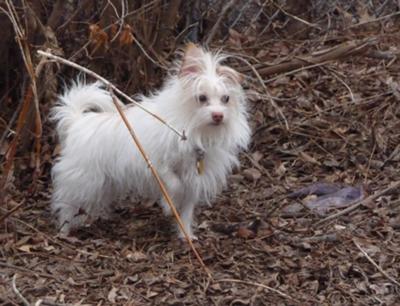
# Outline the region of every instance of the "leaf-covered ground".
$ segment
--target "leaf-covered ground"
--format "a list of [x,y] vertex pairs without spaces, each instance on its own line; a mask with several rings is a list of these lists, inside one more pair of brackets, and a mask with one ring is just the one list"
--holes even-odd
[[[9,210],[23,203],[20,209],[0,222],[0,300],[2,305],[17,305],[23,303],[12,287],[14,274],[16,288],[31,304],[130,305],[395,305],[400,303],[400,188],[390,188],[400,181],[400,90],[399,33],[395,30],[379,37],[374,49],[398,54],[392,58],[380,58],[366,53],[284,75],[265,77],[269,95],[249,72],[251,91],[250,111],[254,136],[250,150],[241,156],[242,167],[231,176],[227,190],[216,200],[213,206],[199,208],[197,220],[199,241],[195,243],[214,279],[208,278],[186,244],[177,240],[173,230],[173,221],[163,217],[158,207],[126,202],[116,210],[112,221],[96,223],[67,238],[58,237],[49,212],[51,185],[49,173],[54,147],[54,132],[49,132],[48,154],[43,156],[45,167],[35,194],[24,188],[24,172],[15,179],[16,188],[8,193],[5,199]],[[364,187],[367,200],[350,212],[327,221],[323,220],[341,210],[333,210],[321,215],[306,209],[294,213],[286,208],[302,200],[287,198],[290,192],[317,182],[327,182]],[[313,42],[300,46],[295,42],[282,40],[258,47],[258,54],[248,48],[248,55],[255,55],[262,61],[272,63],[278,59],[291,58],[316,51],[321,42]],[[336,44],[326,42],[324,48]]]

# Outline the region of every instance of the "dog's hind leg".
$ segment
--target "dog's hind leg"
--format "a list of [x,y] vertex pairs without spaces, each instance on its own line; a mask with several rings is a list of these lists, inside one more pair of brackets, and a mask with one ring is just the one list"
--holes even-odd
[[80,169],[74,169],[68,168],[68,160],[64,160],[59,161],[53,168],[53,182],[54,188],[51,206],[52,212],[57,216],[60,232],[65,234],[69,234],[71,230],[75,229],[83,225],[86,221],[90,221],[108,214],[109,205],[111,200],[111,195],[106,185],[104,177],[98,173],[94,173]]
[[83,225],[87,219],[87,214],[81,207],[81,205],[72,205],[68,203],[53,199],[52,206],[51,206],[53,214],[57,216],[58,220],[59,230],[61,234],[68,235],[73,230]]

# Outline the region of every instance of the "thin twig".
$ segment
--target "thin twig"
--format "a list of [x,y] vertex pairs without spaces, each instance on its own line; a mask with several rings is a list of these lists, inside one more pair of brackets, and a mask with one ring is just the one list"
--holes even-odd
[[204,263],[200,255],[197,251],[183,224],[178,212],[162,181],[152,163],[143,148],[132,127],[128,121],[115,96],[111,89],[110,92],[113,98],[113,102],[119,113],[133,140],[142,156],[146,162],[158,184],[162,193],[175,217],[177,222],[193,252],[201,265],[210,278],[212,277],[210,272]]
[[12,284],[12,288],[14,292],[22,302],[25,306],[30,306],[30,304],[22,294],[21,294],[16,285],[16,280],[17,274],[15,274],[13,275]]
[[[318,66],[318,68],[322,70],[325,73],[324,68],[328,70],[336,79],[344,85],[349,92],[351,100],[355,103],[356,101],[353,93],[350,87],[343,79],[339,77],[338,73],[333,69],[327,66],[326,67]],[[308,63],[312,64],[314,63],[310,62]]]
[[[134,15],[138,15],[146,13],[147,9],[148,10],[154,9],[152,8],[162,0],[154,0],[152,1],[147,3],[143,5],[137,9],[130,12],[129,11],[125,14],[124,14],[120,17],[114,22],[108,25],[101,29],[104,31],[108,30],[110,28],[114,25],[118,23],[123,23],[125,18]],[[60,25],[59,30],[61,27]]]
[[385,272],[368,254],[364,249],[362,249],[360,245],[353,239],[353,242],[358,249],[360,250],[370,263],[371,263],[376,267],[379,272],[393,283],[399,287],[400,287],[400,283],[397,281],[392,277]]
[[[114,4],[109,0],[107,0],[108,4],[112,7],[118,20],[119,26],[118,30],[114,36],[110,41],[111,44],[119,35],[122,30],[123,24],[124,26],[125,8],[124,1],[121,1],[121,17],[119,16],[118,11]],[[105,9],[107,6],[106,4]]]
[[[36,77],[34,71],[33,64],[28,43],[27,40],[24,29],[20,25],[21,23],[14,5],[11,1],[7,0],[5,1],[8,11],[6,14],[13,26],[14,31],[16,34],[16,41],[21,53],[22,58],[30,79],[29,87],[31,91],[35,110],[34,114],[35,116],[35,172],[34,181],[35,183],[40,166],[40,157],[41,143],[40,141],[42,133],[42,123],[40,115],[38,92],[36,82]],[[8,181],[8,176],[16,151],[16,146],[20,136],[21,130],[15,135],[12,143],[9,148],[10,148],[9,154],[7,154],[7,161],[5,166],[4,177],[1,183],[1,187],[5,187]],[[30,107],[30,100],[24,102],[28,108]],[[22,115],[22,109],[19,118],[26,117],[26,113]],[[21,127],[21,122],[25,123],[24,120],[19,121]],[[3,8],[2,11],[6,11]]]
[[235,4],[236,0],[231,0],[227,3],[226,3],[224,7],[223,7],[219,17],[214,25],[211,30],[205,42],[205,44],[207,47],[214,37],[221,23],[223,18],[224,18],[227,11]]
[[44,273],[36,272],[27,268],[22,267],[18,266],[8,263],[0,261],[0,267],[14,271],[18,271],[31,274],[36,276],[37,277],[49,278],[50,279],[57,280],[57,277],[54,276],[49,274]]
[[[170,38],[178,21],[179,11],[180,5],[181,7],[182,0],[170,0],[170,1],[165,2],[169,4],[162,11],[161,18],[159,21],[157,33],[159,33],[153,37],[156,39],[153,44],[156,53],[160,53],[164,47],[167,39],[167,42]],[[148,39],[143,40],[148,42]]]
[[[230,28],[234,28],[239,21],[242,17],[243,13],[245,13],[249,5],[253,3],[250,1],[245,1],[240,10],[239,9],[239,13],[235,20],[230,24]],[[264,4],[262,7],[261,5],[261,10],[264,9]],[[253,24],[252,22],[251,24]],[[225,38],[224,39],[225,41]]]
[[282,118],[285,124],[286,130],[289,130],[289,124],[284,114],[281,109],[275,102],[269,92],[261,76],[258,72],[256,68],[248,61],[246,59],[242,58],[239,56],[230,56],[237,59],[247,64],[251,69],[256,76],[259,82],[263,88],[266,95],[271,104]]
[[[340,77],[339,76],[337,72],[331,68],[327,67],[325,67],[326,69],[330,71],[333,76],[341,83],[344,85],[349,92],[351,100],[355,103],[356,101],[353,93],[352,90],[348,84]],[[318,68],[322,69],[324,68],[320,67]]]
[[[6,138],[7,137],[12,134],[16,134],[16,130],[15,132],[12,128],[20,113],[22,108],[25,101],[25,99],[21,99],[12,116],[8,123],[5,122],[4,125],[7,125],[1,137],[0,138],[0,147],[3,147],[3,144]],[[6,93],[7,97],[11,91],[11,90]],[[24,86],[26,85],[22,84],[22,88],[26,87]],[[1,108],[1,104],[0,106]]]
[[317,226],[337,218],[350,212],[356,209],[362,205],[368,202],[372,201],[385,194],[393,190],[400,188],[400,181],[397,181],[385,189],[374,194],[364,199],[360,200],[356,202],[351,206],[345,209],[327,217],[319,221],[314,225]]
[[290,13],[285,10],[279,5],[274,2],[272,2],[274,6],[275,5],[278,8],[285,14],[290,17],[291,17],[296,20],[311,27],[316,28],[320,30],[322,29],[317,25],[313,23],[311,23],[297,16]]
[[26,91],[24,95],[22,103],[22,107],[19,113],[16,128],[15,135],[7,149],[6,155],[6,161],[3,172],[3,176],[0,180],[0,191],[5,189],[9,179],[9,175],[13,164],[12,162],[16,153],[17,147],[18,142],[23,128],[25,124],[27,115],[31,104],[33,92],[32,90],[32,86],[27,85]]
[[146,57],[155,65],[165,70],[169,69],[160,62],[161,63],[159,63],[150,56],[141,44],[136,38],[134,34],[133,36],[133,40],[141,51],[142,51],[145,56]]
[[276,76],[272,78],[265,80],[264,83],[267,84],[272,82],[283,77],[295,74],[301,71],[302,71],[318,67],[323,66],[327,64],[331,61],[335,61],[333,60],[329,60],[323,62],[309,65],[305,66],[300,66],[302,67],[292,70],[288,71],[284,73],[280,73]]
[[[109,256],[90,252],[76,248],[76,246],[70,246],[67,244],[61,241],[63,239],[59,239],[63,237],[58,237],[58,240],[50,236],[39,230],[30,224],[26,222],[15,217],[10,216],[12,220],[19,223],[28,228],[32,230],[38,234],[41,235],[48,240],[56,244],[75,252],[85,255],[90,256],[94,256],[109,259],[116,259],[116,257],[114,256]],[[5,210],[1,208],[0,206],[0,210]],[[0,261],[0,265],[2,264]]]
[[390,18],[395,16],[400,15],[400,11],[396,12],[383,16],[380,17],[375,19],[369,20],[364,21],[350,26],[349,28],[352,28],[360,26],[371,23],[380,21],[384,19]]
[[7,212],[2,216],[0,218],[0,223],[11,215],[21,207],[25,204],[25,200],[26,199],[22,200],[20,204],[19,204],[15,207]]
[[274,288],[268,286],[261,283],[254,282],[241,280],[237,279],[231,279],[228,278],[224,279],[214,280],[217,282],[222,282],[239,283],[254,286],[260,287],[276,293],[285,298],[295,301],[295,299],[283,292]]
[[31,81],[31,85],[33,94],[33,98],[35,109],[35,154],[35,168],[37,172],[39,172],[40,162],[40,156],[41,144],[40,142],[42,134],[42,122],[40,114],[39,101],[39,97],[37,88],[36,77],[33,63],[26,35],[25,36],[25,31],[20,28],[18,17],[16,10],[13,4],[8,0],[6,5],[10,8],[10,13],[15,15],[15,19],[17,23],[13,23],[15,30],[18,35],[17,37],[17,41],[22,53],[23,60]]
[[107,80],[94,72],[76,63],[48,52],[43,51],[38,49],[38,54],[40,55],[64,64],[84,72],[100,81],[113,90],[113,91],[143,110],[158,120],[169,128],[179,136],[180,136],[183,141],[187,139],[184,131],[180,132],[175,128],[163,119],[157,115],[153,113],[142,105],[134,100],[130,97],[117,88],[117,87]]
[[[264,4],[259,5],[260,7],[258,11],[253,17],[250,22],[247,26],[243,34],[246,35],[248,35],[249,31],[253,28],[254,24],[256,24],[257,21],[260,16],[264,11],[264,9],[266,5],[269,1],[270,0],[266,0],[262,3]],[[233,28],[233,25],[229,27],[232,28]],[[249,3],[252,1],[248,1]],[[244,10],[243,7],[242,10]]]

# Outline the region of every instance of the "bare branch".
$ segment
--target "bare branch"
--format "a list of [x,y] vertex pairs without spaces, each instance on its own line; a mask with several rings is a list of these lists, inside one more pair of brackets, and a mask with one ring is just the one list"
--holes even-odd
[[64,64],[79,70],[95,78],[103,83],[108,87],[118,94],[138,107],[158,120],[169,128],[179,136],[180,136],[183,141],[187,139],[184,131],[180,132],[175,128],[159,116],[153,113],[146,108],[142,105],[134,100],[130,97],[117,88],[117,87],[107,80],[94,72],[78,64],[61,57],[55,55],[51,53],[40,50],[38,50],[38,54],[40,55]]
[[12,288],[14,292],[22,302],[25,306],[30,306],[30,304],[22,294],[21,294],[16,285],[16,282],[17,274],[14,274],[12,281]]
[[[267,65],[265,64],[254,65],[258,71],[260,75],[265,76],[269,75],[282,73],[290,71],[297,69],[302,69],[311,63],[314,65],[318,65],[332,60],[336,60],[342,58],[346,58],[352,55],[360,53],[367,50],[367,48],[377,40],[373,38],[369,38],[364,40],[348,41],[333,47],[333,48],[322,50],[311,55],[306,57],[302,58],[297,57],[292,60],[284,62],[270,66],[264,67]],[[252,69],[246,68],[239,69],[240,72],[248,72]],[[272,80],[267,80],[266,83]]]
[[226,13],[236,2],[236,0],[230,0],[223,8],[221,12],[219,17],[214,25],[211,30],[205,42],[206,45],[209,45],[210,41],[211,42],[215,35],[221,23],[223,18],[224,18]]
[[367,259],[367,260],[375,266],[380,273],[393,283],[399,287],[400,287],[400,283],[397,281],[381,268],[368,254],[364,249],[362,249],[360,245],[354,240],[353,241],[353,242],[355,245],[362,253]]
[[254,286],[263,288],[276,293],[283,297],[284,297],[293,301],[295,301],[295,299],[279,290],[276,289],[263,284],[250,281],[246,281],[237,279],[232,279],[226,278],[228,279],[220,279],[215,281],[218,282],[224,282],[239,283]]

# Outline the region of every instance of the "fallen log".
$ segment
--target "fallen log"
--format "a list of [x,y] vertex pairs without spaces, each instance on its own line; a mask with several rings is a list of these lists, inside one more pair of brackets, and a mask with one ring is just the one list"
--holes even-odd
[[[269,65],[266,63],[262,63],[254,65],[260,75],[264,77],[269,75],[287,72],[307,66],[324,62],[346,58],[353,55],[365,52],[372,44],[376,42],[376,38],[368,38],[368,39],[349,41],[343,43],[328,49],[322,50],[305,57],[298,57],[273,65]],[[244,67],[238,70],[243,73],[251,72],[251,67]]]

